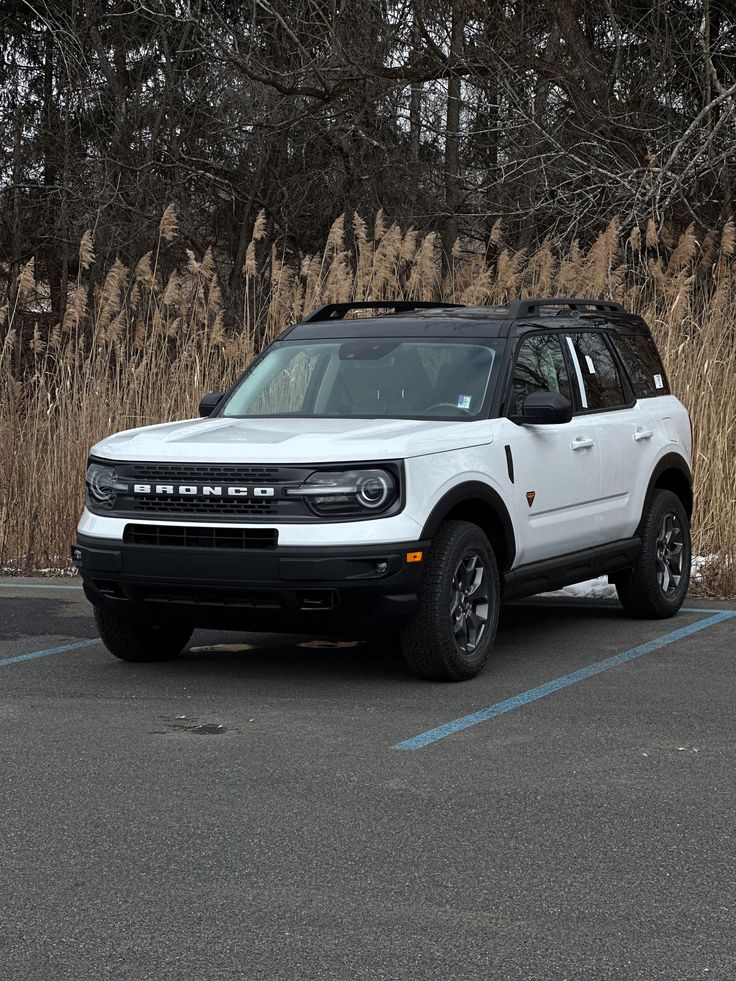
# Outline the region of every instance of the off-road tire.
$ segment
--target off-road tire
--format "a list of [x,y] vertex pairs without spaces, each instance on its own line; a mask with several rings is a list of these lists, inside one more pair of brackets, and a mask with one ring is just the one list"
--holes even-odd
[[[673,616],[680,608],[686,596],[690,580],[691,557],[690,522],[686,511],[681,501],[673,492],[658,488],[652,493],[639,529],[641,548],[638,559],[631,572],[618,575],[615,580],[618,597],[628,615],[644,619],[663,619]],[[661,547],[663,523],[669,515],[675,518],[682,538],[681,576],[676,587],[669,592],[664,590],[660,580],[662,561],[658,559],[658,551]]]
[[178,655],[191,637],[192,628],[184,626],[178,627],[158,627],[151,625],[138,623],[121,617],[106,609],[94,607],[94,616],[101,639],[109,652],[119,659],[131,662],[152,662],[172,659]]
[[[430,680],[461,681],[474,677],[482,670],[493,648],[498,620],[500,597],[498,568],[492,547],[486,535],[476,524],[463,521],[448,521],[440,526],[426,561],[418,594],[418,608],[401,628],[402,653],[411,671],[419,677]],[[473,650],[462,650],[453,628],[453,599],[455,595],[456,574],[464,556],[477,555],[483,571],[485,586],[478,586],[487,590],[487,618]]]

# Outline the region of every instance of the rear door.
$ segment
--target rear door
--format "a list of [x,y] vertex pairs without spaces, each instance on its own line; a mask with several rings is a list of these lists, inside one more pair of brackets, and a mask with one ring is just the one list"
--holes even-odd
[[634,518],[637,524],[642,512],[651,475],[661,455],[677,447],[689,458],[691,451],[690,429],[686,412],[680,403],[672,397],[667,378],[655,344],[648,330],[621,327],[607,335],[618,355],[636,401],[634,417],[634,439],[637,445],[636,462],[637,469],[630,494],[630,515],[624,515],[623,527],[629,528]]
[[[595,420],[589,415],[576,415],[570,423],[547,425],[518,425],[508,422],[504,424],[503,437],[509,447],[514,471],[513,497],[515,526],[519,530],[517,565],[559,556],[597,544],[601,541],[599,513],[600,483],[600,457]],[[519,343],[512,372],[509,415],[518,414],[527,395],[542,390],[558,392],[573,401],[573,387],[578,383],[571,376],[568,360],[563,349],[564,335],[547,329],[539,333],[526,335]]]
[[579,418],[594,426],[601,469],[601,490],[598,514],[601,542],[613,542],[632,535],[640,519],[642,501],[660,443],[657,427],[646,404],[638,401],[615,353],[609,331],[571,331],[566,339],[573,363],[573,370],[578,375],[582,404],[579,410]]

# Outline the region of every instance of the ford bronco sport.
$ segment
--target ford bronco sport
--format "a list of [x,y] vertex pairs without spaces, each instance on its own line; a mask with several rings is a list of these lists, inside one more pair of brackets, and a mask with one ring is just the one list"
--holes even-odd
[[[686,410],[673,395],[645,321],[612,302],[568,298],[518,301],[506,307],[474,308],[427,302],[329,303],[280,335],[231,388],[202,398],[200,418],[134,429],[107,437],[92,449],[86,476],[86,504],[72,551],[105,644],[119,659],[145,661],[173,657],[185,646],[195,626],[321,634],[397,626],[409,668],[424,679],[461,680],[479,673],[493,648],[500,602],[607,574],[628,614],[648,618],[670,617],[679,609],[687,592],[691,559],[689,526],[692,510],[691,431]],[[362,307],[377,315],[345,318]]]

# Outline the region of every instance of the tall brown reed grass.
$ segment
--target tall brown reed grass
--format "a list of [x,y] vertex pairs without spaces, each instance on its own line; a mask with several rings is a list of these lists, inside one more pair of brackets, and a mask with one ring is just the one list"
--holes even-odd
[[158,239],[132,270],[118,261],[94,280],[94,242],[86,232],[80,245],[78,277],[62,323],[27,329],[21,345],[19,326],[28,323],[37,290],[32,259],[21,272],[13,300],[0,311],[0,567],[25,572],[64,565],[82,502],[83,471],[89,446],[109,432],[164,420],[191,417],[203,392],[227,387],[264,344],[319,303],[357,299],[443,299],[471,304],[498,304],[524,296],[573,295],[614,298],[648,319],[663,354],[674,390],[691,411],[696,441],[695,466],[697,505],[694,534],[695,552],[709,557],[701,587],[714,595],[736,595],[736,397],[736,233],[733,222],[698,239],[692,226],[674,243],[658,236],[655,225],[623,231],[614,220],[589,249],[546,241],[534,252],[517,251],[505,243],[501,223],[494,225],[489,251],[472,241],[457,241],[450,273],[443,276],[437,235],[402,229],[379,213],[371,231],[362,216],[340,216],[332,226],[323,252],[294,261],[267,247],[265,215],[259,215],[245,259],[242,315],[226,317],[217,259],[209,249],[199,257],[187,250],[187,259],[163,281],[161,255],[177,233],[176,210],[169,205],[161,220]]

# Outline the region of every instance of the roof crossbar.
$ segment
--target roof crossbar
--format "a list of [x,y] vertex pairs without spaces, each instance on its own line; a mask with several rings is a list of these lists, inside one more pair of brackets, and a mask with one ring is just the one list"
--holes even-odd
[[606,312],[626,312],[624,306],[612,301],[582,298],[545,298],[540,299],[517,300],[509,305],[508,319],[514,319],[539,315],[541,312],[540,308],[550,306],[566,307],[572,310],[585,310],[591,308],[597,311]]
[[396,313],[420,309],[463,307],[463,304],[429,301],[401,301],[387,300],[385,301],[360,301],[329,303],[319,307],[302,320],[303,323],[343,319],[348,312],[361,309],[372,310],[390,310]]

